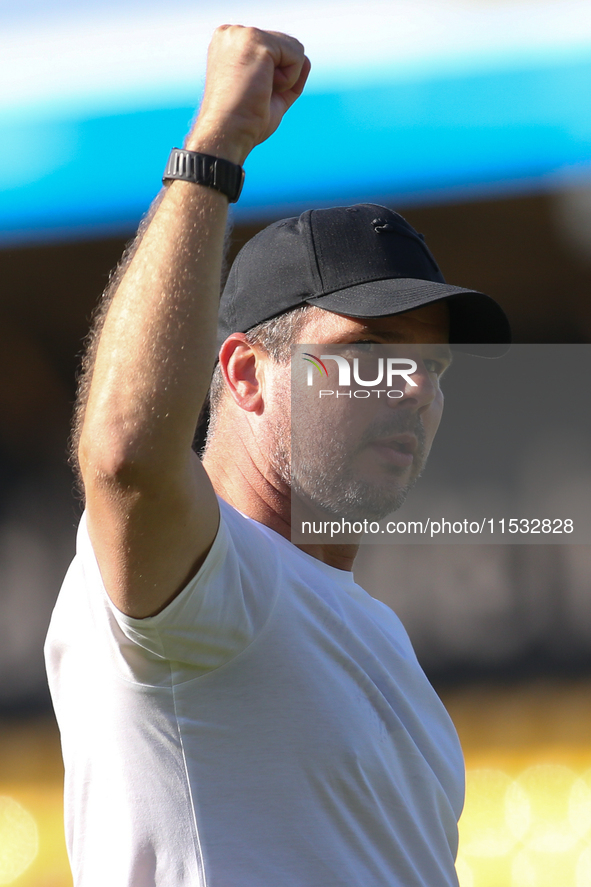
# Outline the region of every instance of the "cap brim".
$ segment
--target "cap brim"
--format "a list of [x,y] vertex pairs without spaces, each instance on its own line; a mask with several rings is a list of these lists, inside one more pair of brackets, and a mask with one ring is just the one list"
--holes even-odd
[[332,293],[305,300],[310,304],[332,312],[354,317],[380,317],[402,313],[439,300],[447,300],[450,311],[450,343],[456,348],[478,356],[499,357],[506,353],[511,342],[511,332],[509,322],[503,310],[492,298],[480,292],[443,283],[411,278],[399,278],[374,281],[357,285]]

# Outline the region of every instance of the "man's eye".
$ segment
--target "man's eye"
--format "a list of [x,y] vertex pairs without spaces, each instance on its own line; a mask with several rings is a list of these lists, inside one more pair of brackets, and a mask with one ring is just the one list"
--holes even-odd
[[446,368],[444,364],[438,360],[434,359],[425,359],[424,364],[426,368],[429,373],[433,373],[440,377],[442,376]]
[[362,353],[368,353],[374,350],[378,343],[370,340],[359,340],[361,341],[351,343],[354,348],[358,351]]

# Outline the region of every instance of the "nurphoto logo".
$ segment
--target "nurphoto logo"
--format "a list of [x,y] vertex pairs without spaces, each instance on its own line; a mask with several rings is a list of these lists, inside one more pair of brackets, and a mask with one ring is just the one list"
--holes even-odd
[[[372,368],[375,378],[362,379],[360,371],[360,358],[356,357],[351,360],[342,355],[330,354],[323,354],[318,357],[313,354],[305,352],[302,357],[309,365],[307,369],[307,386],[314,386],[315,370],[323,377],[327,378],[329,373],[324,361],[332,360],[336,362],[338,370],[338,388],[351,388],[351,370],[355,383],[362,388],[345,391],[339,391],[320,389],[318,394],[319,398],[328,396],[366,398],[374,394],[378,397],[382,394],[394,399],[398,399],[404,397],[404,392],[393,387],[395,377],[401,377],[410,386],[417,387],[417,383],[410,377],[417,371],[417,363],[410,358],[382,357],[377,359],[377,365]],[[364,372],[368,369],[368,358],[363,358]],[[387,388],[379,389],[375,387],[385,382]]]

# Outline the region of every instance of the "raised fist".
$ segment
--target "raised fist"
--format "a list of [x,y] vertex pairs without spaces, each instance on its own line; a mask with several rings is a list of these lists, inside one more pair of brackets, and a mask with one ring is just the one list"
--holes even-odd
[[205,92],[197,121],[186,142],[188,150],[209,150],[241,165],[252,148],[270,136],[278,126],[284,114],[302,92],[310,69],[310,63],[299,41],[284,34],[235,25],[221,25],[214,33],[208,52]]

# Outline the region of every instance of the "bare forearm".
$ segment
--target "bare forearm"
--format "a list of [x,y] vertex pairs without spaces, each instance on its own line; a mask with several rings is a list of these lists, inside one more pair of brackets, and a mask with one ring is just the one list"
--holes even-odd
[[96,462],[108,473],[124,469],[177,466],[188,457],[197,418],[208,387],[215,355],[216,323],[228,198],[209,188],[175,181],[166,192],[111,302],[97,350],[80,444],[81,467]]

